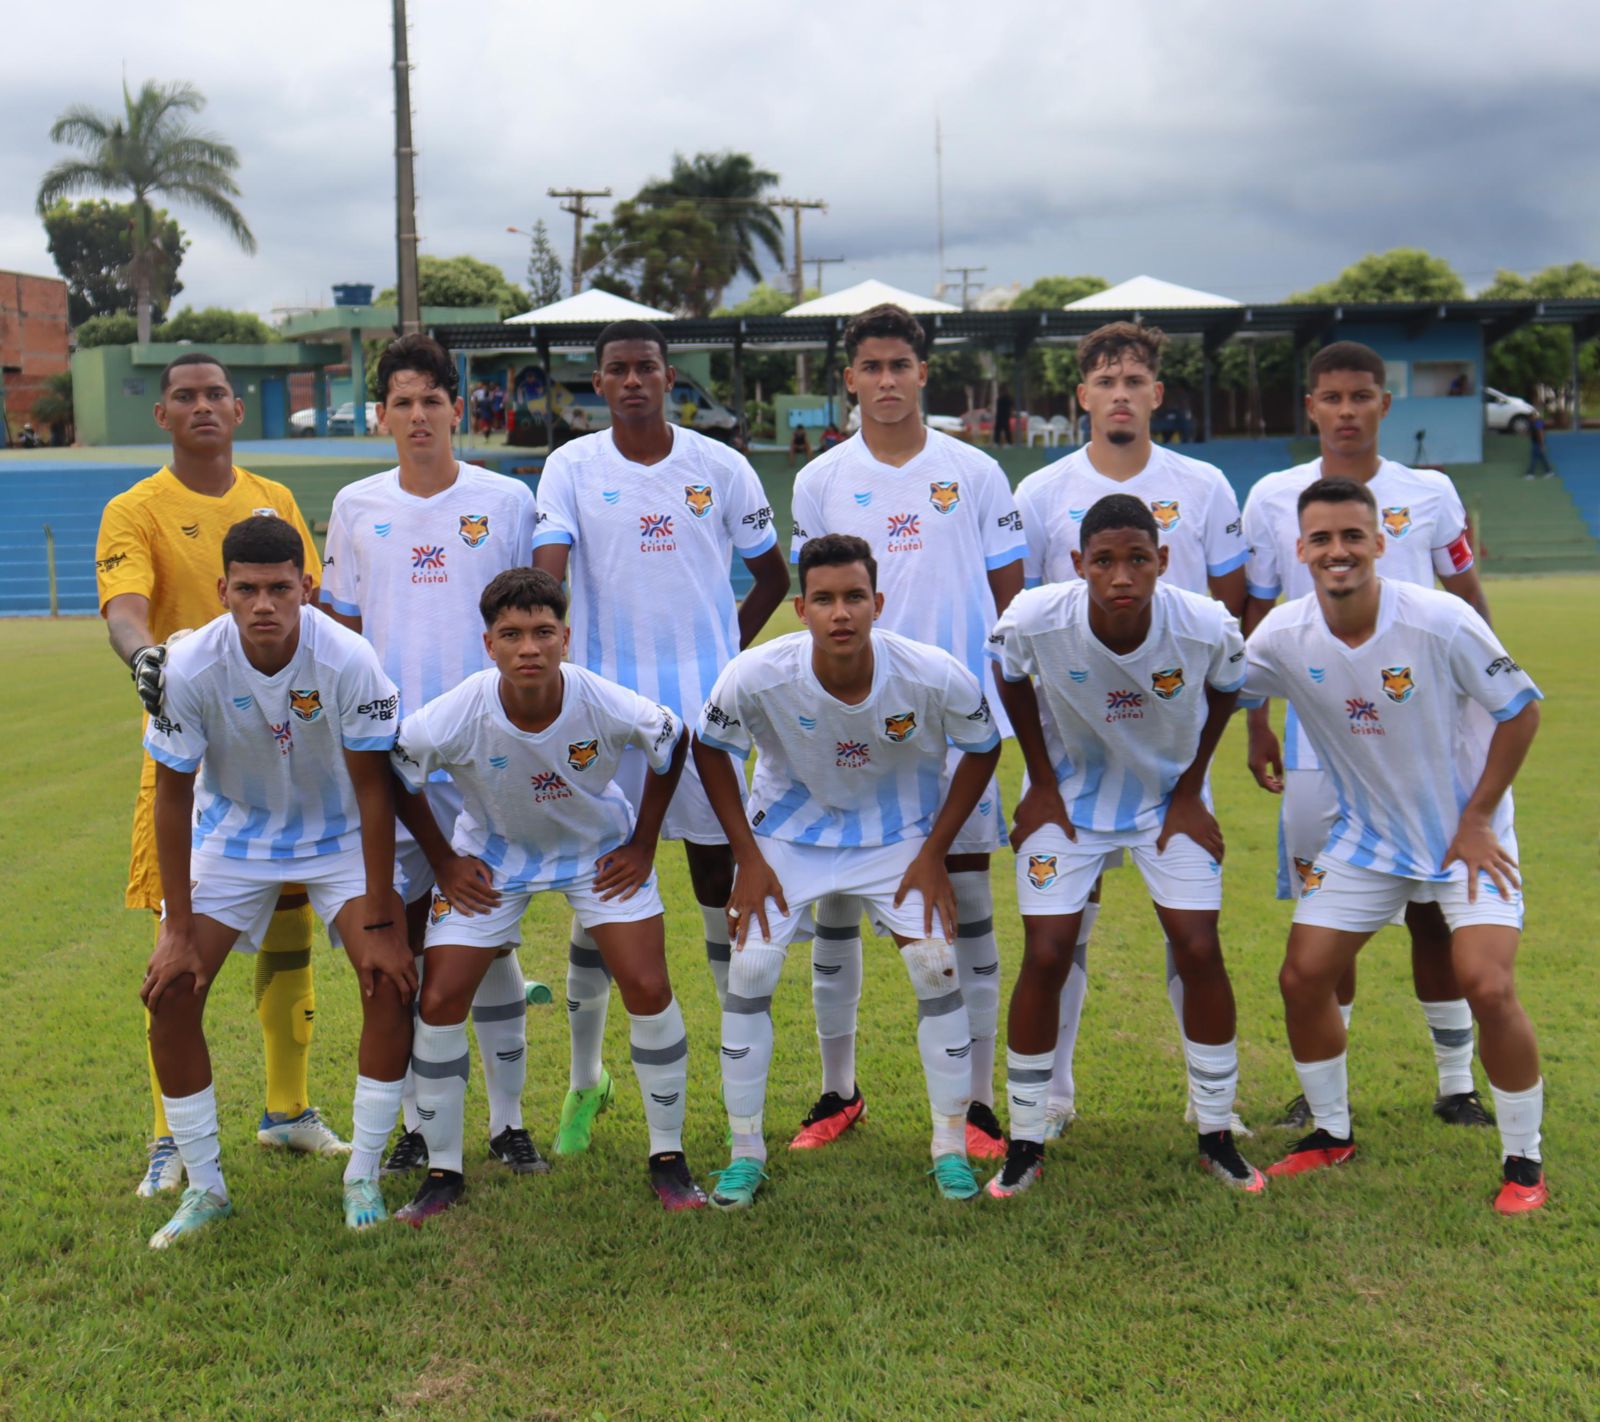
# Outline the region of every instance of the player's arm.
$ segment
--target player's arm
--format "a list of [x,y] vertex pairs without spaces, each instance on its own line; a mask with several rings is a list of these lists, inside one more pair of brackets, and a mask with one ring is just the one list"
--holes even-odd
[[1050,760],[1043,731],[1036,691],[1031,678],[1025,676],[1012,680],[1002,664],[997,664],[996,677],[999,698],[1006,711],[1027,769],[1029,784],[1015,811],[1011,835],[1014,850],[1046,824],[1056,824],[1073,840],[1075,833],[1061,796],[1055,769]]
[[739,606],[738,619],[741,650],[749,647],[764,627],[772,614],[790,595],[790,577],[788,565],[781,549],[775,545],[756,556],[743,560],[756,582]]
[[113,596],[106,604],[105,613],[110,644],[119,657],[129,668],[141,702],[147,712],[153,716],[160,714],[165,680],[166,645],[155,643],[149,627],[150,600],[142,594],[124,593]]
[[1205,690],[1208,711],[1194,758],[1174,786],[1156,846],[1159,854],[1174,835],[1184,833],[1220,864],[1225,847],[1220,827],[1202,795],[1206,774],[1215,751],[1238,702],[1240,690],[1221,691],[1207,682]]
[[360,816],[360,837],[366,886],[360,907],[361,935],[345,945],[366,997],[374,995],[379,978],[388,978],[407,1002],[418,988],[414,962],[406,938],[404,907],[393,887],[395,843],[395,809],[388,749],[358,750],[347,747],[342,751]]
[[1018,558],[1000,567],[987,570],[986,576],[994,600],[997,617],[1004,613],[1018,593],[1024,589],[1024,559]]
[[[1284,785],[1281,745],[1270,720],[1270,699],[1265,699],[1246,710],[1247,742],[1247,765],[1258,786],[1272,793],[1281,793]],[[1241,621],[1242,634],[1247,640],[1275,604],[1275,600],[1250,593],[1246,599]]]
[[191,892],[191,852],[195,771],[179,771],[157,759],[154,805],[154,831],[164,905],[156,949],[149,961],[139,995],[149,1010],[155,1010],[164,994],[186,974],[193,977],[192,991],[199,993],[210,981],[205,966],[195,944]]
[[632,834],[625,844],[602,858],[598,863],[594,886],[601,899],[626,901],[647,881],[652,870],[664,818],[679,781],[688,753],[688,737],[680,730],[665,769],[647,773]]
[[552,542],[540,545],[534,549],[532,567],[549,573],[560,583],[566,582],[570,552],[570,545],[565,543]]
[[706,796],[728,840],[737,871],[728,909],[730,935],[736,948],[743,948],[752,920],[759,922],[763,936],[770,937],[765,903],[771,897],[781,912],[788,912],[781,884],[763,856],[745,814],[732,758],[728,753],[703,741],[698,733],[693,737],[692,752]]
[[359,635],[363,630],[362,617],[358,614],[350,614],[342,611],[330,601],[325,591],[319,591],[314,603],[323,613],[338,623]]
[[396,770],[393,787],[397,817],[412,835],[434,872],[437,889],[452,907],[467,917],[488,912],[500,904],[501,895],[494,886],[491,870],[478,858],[457,854],[437,823],[425,793],[413,790]]
[[898,907],[913,890],[922,893],[925,914],[924,937],[931,937],[936,912],[946,941],[953,944],[958,920],[956,898],[945,863],[956,835],[971,815],[991,781],[1002,750],[997,736],[993,747],[979,751],[966,750],[958,762],[947,793],[928,836],[902,877],[893,900]]
[[1458,859],[1466,866],[1469,903],[1476,900],[1479,871],[1486,873],[1504,897],[1521,885],[1517,863],[1499,843],[1492,829],[1493,814],[1511,787],[1538,730],[1540,713],[1537,700],[1530,700],[1514,715],[1498,723],[1490,739],[1484,769],[1465,807],[1441,866],[1442,870]]
[[1208,575],[1208,586],[1212,597],[1223,604],[1231,615],[1241,619],[1247,604],[1247,589],[1245,567],[1241,565],[1219,575]]
[[1443,588],[1466,602],[1487,623],[1491,623],[1490,611],[1475,563],[1462,572],[1441,576],[1440,581]]

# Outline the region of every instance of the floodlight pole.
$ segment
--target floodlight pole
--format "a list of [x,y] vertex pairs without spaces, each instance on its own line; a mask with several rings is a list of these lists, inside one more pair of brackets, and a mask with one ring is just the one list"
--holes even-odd
[[574,219],[574,241],[571,271],[571,295],[576,296],[581,289],[582,271],[582,232],[584,219],[599,216],[597,210],[586,207],[584,199],[590,197],[611,197],[612,189],[608,186],[598,190],[587,190],[579,188],[547,188],[547,196],[570,199],[560,204],[560,210],[571,214]]
[[[393,30],[395,110],[397,285],[399,329],[402,335],[420,332],[421,328],[412,121],[409,86],[408,40],[405,0],[393,0]],[[364,431],[364,390],[357,390],[356,430]]]

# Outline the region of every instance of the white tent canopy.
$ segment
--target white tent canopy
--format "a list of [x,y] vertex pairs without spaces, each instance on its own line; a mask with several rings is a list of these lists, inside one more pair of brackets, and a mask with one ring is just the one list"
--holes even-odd
[[1067,304],[1066,310],[1158,310],[1167,309],[1235,307],[1243,304],[1230,298],[1183,286],[1145,275],[1139,275],[1102,291],[1089,295]]
[[852,316],[883,303],[896,304],[913,313],[924,314],[957,313],[961,307],[902,290],[875,279],[869,279],[838,292],[828,294],[790,308],[784,315],[796,317],[831,316]]
[[670,313],[597,289],[591,288],[572,296],[510,318],[504,324],[546,324],[607,322],[625,319],[670,319]]

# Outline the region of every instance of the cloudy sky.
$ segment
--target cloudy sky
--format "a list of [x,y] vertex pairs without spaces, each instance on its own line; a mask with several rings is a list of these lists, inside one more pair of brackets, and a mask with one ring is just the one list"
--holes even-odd
[[[989,284],[1088,271],[1114,281],[1143,272],[1246,300],[1275,300],[1373,250],[1416,244],[1446,256],[1474,287],[1503,267],[1527,271],[1577,258],[1600,262],[1600,33],[1590,1],[1315,4],[1274,0],[862,4],[679,0],[675,3],[410,0],[422,250],[485,257],[522,281],[527,243],[504,229],[546,219],[560,251],[570,251],[570,222],[543,193],[551,185],[610,186],[621,196],[669,168],[672,152],[741,148],[781,175],[784,194],[827,200],[828,214],[807,214],[805,250],[848,260],[825,270],[828,290],[872,275],[923,292],[937,282],[934,116],[944,127],[945,263],[984,265]],[[279,0],[263,5],[75,0],[69,28],[52,5],[6,6],[7,70],[0,102],[0,268],[53,272],[32,199],[40,175],[58,156],[47,129],[67,104],[119,105],[121,79],[192,80],[210,97],[203,123],[240,149],[243,207],[261,247],[247,258],[201,213],[173,208],[192,238],[180,300],[257,310],[326,302],[332,282],[394,280],[390,6],[380,0]]]

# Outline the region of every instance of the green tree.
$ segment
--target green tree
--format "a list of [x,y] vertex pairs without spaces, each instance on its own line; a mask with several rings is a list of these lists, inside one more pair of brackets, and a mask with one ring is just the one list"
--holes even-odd
[[75,329],[74,336],[78,349],[87,349],[100,346],[132,344],[138,337],[138,319],[130,312],[114,312],[91,316]]
[[49,375],[45,391],[36,397],[31,409],[33,419],[53,430],[53,443],[65,443],[64,432],[72,424],[74,416],[72,375],[69,371]]
[[1104,278],[1092,275],[1052,275],[1039,278],[1021,291],[1010,303],[1010,310],[1049,310],[1058,309],[1084,297],[1107,289],[1109,284]]
[[1338,277],[1288,297],[1290,303],[1443,301],[1464,299],[1466,295],[1464,283],[1447,261],[1416,248],[1396,248],[1387,252],[1368,254],[1341,272]]
[[637,206],[671,207],[687,199],[715,226],[721,259],[714,268],[728,273],[704,303],[708,311],[721,304],[724,286],[739,272],[758,282],[762,276],[758,258],[763,250],[780,271],[784,265],[783,226],[777,212],[767,204],[764,195],[780,181],[777,173],[758,168],[750,155],[729,150],[718,153],[696,153],[691,159],[675,153],[669,178],[648,181],[633,200]]
[[821,292],[815,288],[808,288],[802,297],[797,298],[788,287],[775,287],[764,282],[757,282],[740,301],[730,306],[718,306],[712,314],[719,317],[734,316],[763,316],[780,315],[803,301],[815,299]]
[[[69,320],[73,327],[96,315],[135,311],[136,297],[127,277],[135,217],[131,205],[95,199],[72,204],[61,198],[42,214],[50,253],[68,286]],[[184,288],[175,275],[189,244],[177,222],[161,208],[152,213],[152,232],[160,253],[156,282],[152,290],[153,315],[159,319],[174,296]]]
[[[745,348],[742,363],[747,393],[759,388],[766,401],[776,394],[793,393],[795,382],[795,362],[793,354]],[[791,290],[758,282],[739,303],[717,308],[712,314],[718,316],[778,316],[803,300],[810,300],[821,294],[817,289],[808,289],[801,298],[796,298]],[[714,392],[725,402],[732,403],[731,354],[719,351],[712,353],[712,371]]]
[[152,194],[187,201],[219,220],[246,252],[256,251],[256,240],[232,199],[240,194],[233,176],[239,162],[236,150],[213,135],[195,130],[190,117],[205,108],[205,98],[197,88],[182,82],[164,85],[147,80],[136,97],[123,85],[124,113],[107,114],[86,105],[74,105],[63,112],[49,130],[52,141],[77,147],[83,156],[59,161],[42,178],[35,203],[41,217],[62,197],[82,191],[130,191],[133,220],[126,277],[135,294],[139,341],[149,341],[156,293],[165,270],[165,259]]
[[[1535,400],[1540,385],[1563,391],[1571,382],[1572,333],[1569,327],[1525,325],[1492,346],[1488,354],[1488,381],[1497,388]],[[1482,299],[1548,300],[1600,297],[1600,268],[1581,261],[1544,269],[1530,278],[1503,269],[1479,294]],[[1600,371],[1600,352],[1592,341],[1580,353],[1580,379],[1593,380]]]
[[530,250],[527,270],[528,290],[531,308],[539,308],[550,304],[562,298],[565,285],[566,271],[563,263],[550,241],[546,225],[541,218],[534,223],[530,236]]
[[629,201],[619,202],[609,222],[597,224],[584,238],[583,270],[593,273],[592,285],[652,306],[688,316],[708,316],[734,273],[734,263],[716,225],[693,201],[683,200],[664,207]]
[[267,344],[281,340],[279,334],[254,313],[209,306],[199,311],[186,307],[157,329],[156,338],[162,341],[190,341],[196,345]]
[[[527,292],[510,281],[499,267],[467,255],[445,258],[424,254],[418,261],[420,303],[425,306],[460,307],[489,306],[497,308],[502,320],[530,309],[531,303]],[[396,288],[388,287],[378,295],[377,304],[394,304],[397,300]]]

